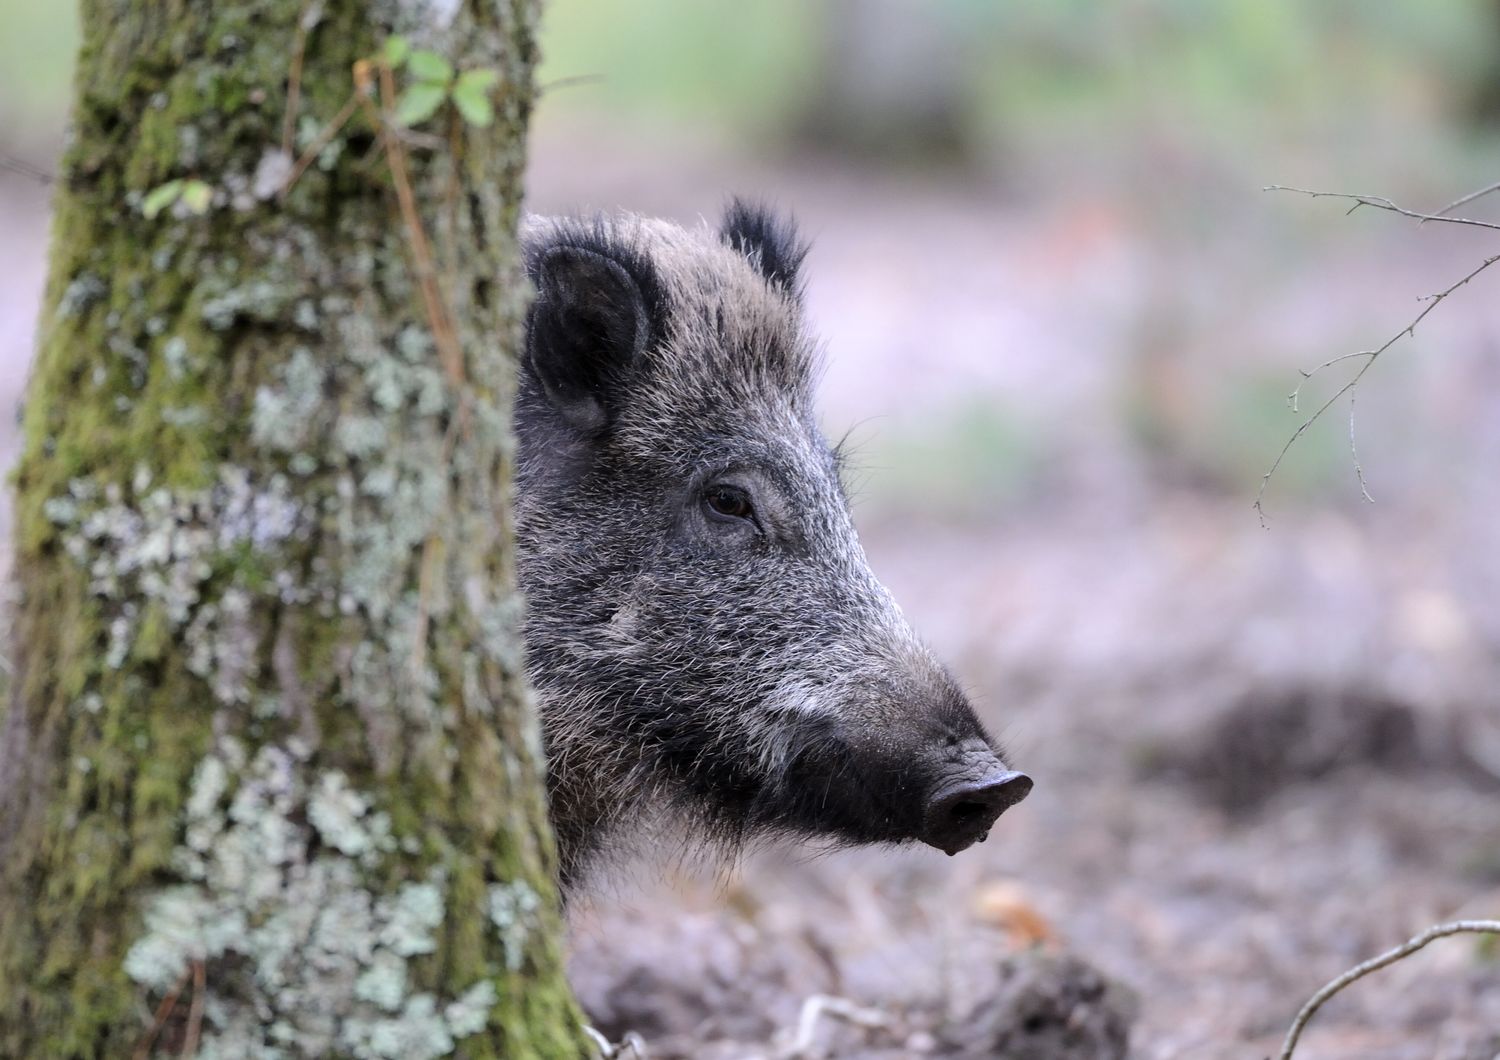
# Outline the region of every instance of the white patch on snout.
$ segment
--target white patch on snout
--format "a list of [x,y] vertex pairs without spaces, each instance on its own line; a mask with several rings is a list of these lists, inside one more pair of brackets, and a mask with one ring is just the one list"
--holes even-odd
[[640,622],[640,608],[634,600],[627,602],[618,609],[605,627],[605,633],[610,639],[624,643],[631,643],[637,640],[637,632]]
[[833,703],[828,686],[793,678],[782,682],[767,699],[757,742],[758,761],[764,776],[777,777],[785,771],[799,752],[805,748],[804,731],[800,725],[810,719],[833,714]]
[[805,716],[822,716],[831,713],[831,706],[827,698],[828,685],[821,683],[816,684],[800,679],[790,679],[783,682],[767,701],[769,709],[778,713],[787,713]]

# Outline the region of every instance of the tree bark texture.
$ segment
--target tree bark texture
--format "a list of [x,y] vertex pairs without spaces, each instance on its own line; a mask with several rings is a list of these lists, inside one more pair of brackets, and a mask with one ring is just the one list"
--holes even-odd
[[[72,136],[57,202],[42,337],[28,395],[16,499],[14,677],[0,739],[0,1056],[54,1058],[159,1055],[576,1058],[589,1052],[562,971],[539,738],[523,676],[509,506],[514,368],[527,296],[515,239],[534,52],[535,0],[85,0]],[[354,68],[395,32],[463,69],[495,70],[493,125],[466,124],[450,102],[402,141],[409,181],[394,179],[388,122],[354,99]],[[433,257],[424,272],[397,188],[409,189]],[[150,217],[151,192],[174,180],[206,184]],[[446,358],[424,283],[439,291],[459,359]],[[290,161],[311,147],[316,159],[282,197]]]

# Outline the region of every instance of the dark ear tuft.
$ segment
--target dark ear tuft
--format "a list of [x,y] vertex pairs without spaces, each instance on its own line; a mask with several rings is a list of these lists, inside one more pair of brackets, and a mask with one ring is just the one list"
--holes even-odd
[[769,281],[793,295],[798,293],[798,270],[809,249],[807,244],[801,240],[795,224],[790,218],[778,217],[768,207],[735,197],[726,208],[720,231],[721,239],[736,251],[748,258]]
[[592,434],[602,431],[617,412],[620,388],[630,370],[653,338],[652,312],[642,282],[603,245],[590,246],[556,243],[537,250],[527,263],[538,292],[529,317],[526,365],[551,404],[575,429]]

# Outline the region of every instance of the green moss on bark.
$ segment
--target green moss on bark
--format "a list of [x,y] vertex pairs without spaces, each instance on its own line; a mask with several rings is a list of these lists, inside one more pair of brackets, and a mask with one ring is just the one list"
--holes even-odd
[[[273,191],[300,0],[251,0],[195,7],[138,0],[86,0],[73,139],[57,201],[46,320],[27,404],[24,454],[17,477],[15,671],[0,757],[0,1056],[129,1056],[162,998],[200,966],[205,980],[202,1055],[576,1057],[589,1052],[562,973],[537,736],[520,672],[509,501],[514,357],[526,296],[515,243],[536,9],[524,0],[466,5],[445,25],[424,4],[327,2],[308,36],[297,139],[304,147],[350,96],[352,64],[396,31],[446,53],[458,66],[498,69],[498,122],[483,132],[454,125],[449,149],[412,152],[412,170],[465,356],[464,396],[442,374],[414,285],[409,249],[385,171],[364,161],[376,130],[353,120],[282,201]],[[142,198],[162,182],[192,178],[214,189],[207,214],[175,208],[146,220]],[[163,1051],[178,1048],[186,1032],[186,995],[156,1040]]]

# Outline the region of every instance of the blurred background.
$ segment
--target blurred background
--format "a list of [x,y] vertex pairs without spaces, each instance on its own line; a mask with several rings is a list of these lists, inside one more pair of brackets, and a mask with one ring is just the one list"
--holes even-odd
[[[1358,453],[1377,504],[1360,499],[1344,404],[1302,436],[1266,488],[1266,529],[1251,508],[1262,476],[1301,420],[1286,403],[1303,367],[1386,342],[1443,289],[1500,249],[1494,235],[1261,188],[1269,183],[1378,195],[1426,211],[1500,179],[1500,3],[1490,0],[1416,2],[937,0],[557,0],[546,5],[528,196],[536,212],[623,208],[691,223],[714,218],[731,192],[761,197],[795,214],[814,247],[805,269],[810,316],[826,342],[825,428],[854,443],[856,512],[876,569],[961,678],[1038,789],[981,847],[951,861],[932,851],[757,851],[737,872],[649,858],[574,914],[574,980],[606,1033],[641,1032],[659,1057],[785,1056],[805,998],[835,993],[879,1013],[880,1027],[830,1017],[816,1026],[808,1056],[1108,1056],[1109,1008],[1134,1021],[1134,1056],[1264,1057],[1306,995],[1340,970],[1442,918],[1500,914],[1500,270],[1459,291],[1385,355],[1359,388]],[[1490,1060],[1500,1053],[1500,951],[1458,938],[1361,984],[1320,1016],[1298,1056]],[[75,29],[72,5],[0,0],[0,150],[50,171],[63,139]],[[9,465],[45,266],[48,189],[0,169],[0,457]],[[1011,1009],[1035,1014],[1037,1052],[1003,1037]],[[1345,364],[1306,385],[1304,416],[1348,378]],[[1462,211],[1500,219],[1500,193]]]

